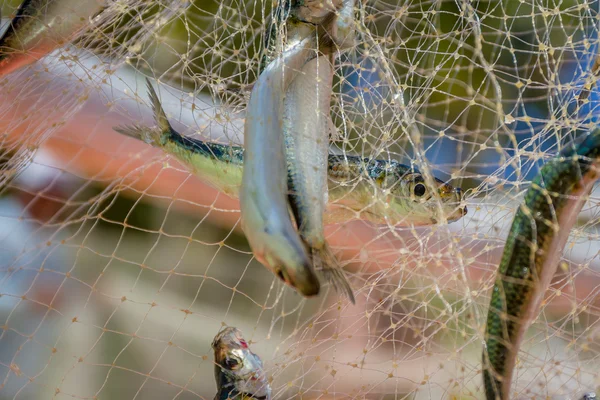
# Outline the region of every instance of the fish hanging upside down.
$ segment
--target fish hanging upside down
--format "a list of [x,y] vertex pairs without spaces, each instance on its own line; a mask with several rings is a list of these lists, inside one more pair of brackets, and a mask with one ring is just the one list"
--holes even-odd
[[333,51],[333,45],[326,32],[321,31],[315,36],[309,36],[271,62],[260,75],[254,86],[247,106],[244,133],[245,158],[240,193],[241,224],[255,256],[260,262],[305,296],[313,296],[319,294],[320,284],[304,245],[293,223],[289,212],[287,163],[284,144],[283,119],[285,93],[291,83],[300,73],[303,65],[318,56]]

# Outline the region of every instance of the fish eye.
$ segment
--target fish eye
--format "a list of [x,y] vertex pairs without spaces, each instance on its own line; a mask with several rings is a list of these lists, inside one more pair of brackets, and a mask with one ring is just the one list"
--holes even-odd
[[419,183],[415,185],[413,191],[415,196],[420,197],[422,197],[426,192],[426,188],[424,184],[420,183]]
[[225,365],[228,369],[233,370],[237,368],[239,364],[239,361],[235,358],[231,357],[227,357],[225,360]]

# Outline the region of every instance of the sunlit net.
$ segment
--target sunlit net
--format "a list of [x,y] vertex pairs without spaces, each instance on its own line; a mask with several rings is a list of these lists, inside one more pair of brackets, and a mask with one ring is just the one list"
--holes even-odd
[[[344,264],[358,301],[354,307],[327,287],[317,299],[304,300],[254,259],[240,229],[238,202],[214,190],[161,151],[113,132],[112,126],[135,123],[154,124],[143,77],[153,78],[172,124],[182,133],[223,143],[242,144],[247,88],[257,77],[272,1],[143,1],[112,1],[101,25],[93,27],[75,43],[33,65],[0,80],[0,148],[6,163],[0,198],[0,398],[155,399],[213,398],[215,390],[210,342],[223,324],[239,327],[263,360],[276,398],[399,398],[420,399],[482,398],[481,351],[489,294],[511,220],[525,190],[542,164],[581,133],[595,127],[599,94],[596,90],[578,107],[579,92],[595,80],[590,73],[598,48],[598,1],[577,1],[422,1],[389,2],[368,0],[356,13],[357,45],[337,58],[331,112],[339,134],[338,151],[400,161],[465,189],[469,214],[457,222],[420,228],[374,224],[359,220],[327,227],[328,240]],[[597,190],[587,203],[565,249],[564,257],[538,317],[524,341],[513,383],[516,398],[567,398],[600,385],[600,196]],[[14,11],[18,1],[1,0],[3,17]]]

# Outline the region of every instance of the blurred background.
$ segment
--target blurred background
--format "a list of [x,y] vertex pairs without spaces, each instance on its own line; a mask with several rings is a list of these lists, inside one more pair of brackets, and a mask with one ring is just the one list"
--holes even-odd
[[[340,151],[408,163],[464,189],[470,214],[455,223],[422,228],[371,224],[361,219],[327,227],[328,241],[342,260],[358,299],[354,307],[328,287],[318,298],[303,300],[254,259],[239,226],[239,204],[158,150],[112,131],[114,125],[153,122],[143,77],[153,78],[172,124],[186,135],[232,144],[243,143],[243,113],[248,95],[246,87],[256,80],[272,1],[195,1],[152,2],[132,0],[107,10],[103,22],[40,62],[0,79],[0,158],[8,181],[0,190],[0,399],[211,399],[216,392],[210,343],[222,325],[237,326],[263,361],[272,384],[274,398],[483,399],[480,355],[489,294],[513,213],[538,168],[564,146],[596,126],[597,90],[579,107],[576,102],[582,88],[593,80],[590,71],[598,50],[598,1],[367,1],[355,11],[356,46],[337,58],[332,113],[340,138],[334,145]],[[578,392],[599,387],[600,192],[594,191],[570,239],[538,319],[527,334],[514,380],[515,398],[572,399]],[[21,1],[0,0],[3,30]]]

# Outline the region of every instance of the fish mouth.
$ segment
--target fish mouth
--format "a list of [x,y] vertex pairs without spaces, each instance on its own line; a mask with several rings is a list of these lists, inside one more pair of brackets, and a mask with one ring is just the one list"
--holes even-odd
[[305,271],[309,271],[305,277],[295,276],[284,268],[276,268],[275,273],[282,281],[306,297],[310,297],[318,295],[320,290],[320,283],[312,271],[312,265],[307,265],[303,267]]
[[446,218],[448,222],[453,222],[458,220],[465,216],[468,212],[468,208],[464,202],[464,196],[462,188],[455,188],[448,184],[442,184],[439,189],[439,193],[442,200],[445,204],[445,209],[451,209],[451,211],[447,213]]
[[467,215],[468,210],[466,206],[460,206],[454,210],[447,218],[448,222],[453,222],[457,221],[466,215]]
[[464,196],[463,192],[461,188],[454,188],[453,192],[455,197],[456,197],[457,208],[453,214],[457,214],[457,219],[467,215],[468,211],[468,209],[465,203],[464,202]]

